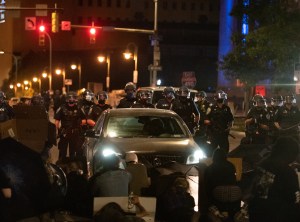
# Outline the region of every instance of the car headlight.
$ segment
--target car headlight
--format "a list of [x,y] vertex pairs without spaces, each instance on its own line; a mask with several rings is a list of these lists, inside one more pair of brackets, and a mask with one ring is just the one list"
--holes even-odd
[[187,160],[187,164],[195,164],[199,163],[199,160],[205,158],[206,158],[206,157],[205,153],[201,150],[199,150],[201,149],[197,150],[192,154],[188,156]]

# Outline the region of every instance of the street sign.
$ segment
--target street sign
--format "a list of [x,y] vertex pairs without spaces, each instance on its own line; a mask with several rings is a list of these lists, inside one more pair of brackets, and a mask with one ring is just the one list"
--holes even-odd
[[25,17],[25,30],[36,30],[36,17]]
[[187,71],[182,73],[181,82],[183,86],[186,86],[190,88],[194,88],[196,86],[197,80],[195,74],[195,72],[193,71]]
[[62,21],[61,24],[61,30],[66,31],[70,31],[71,29],[71,22],[69,21]]
[[148,70],[151,71],[162,71],[162,67],[160,66],[155,66],[151,64],[151,65],[148,66]]

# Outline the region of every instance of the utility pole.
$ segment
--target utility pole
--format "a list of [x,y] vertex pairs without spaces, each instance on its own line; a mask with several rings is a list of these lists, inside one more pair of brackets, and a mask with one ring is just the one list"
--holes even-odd
[[151,35],[151,40],[153,47],[153,64],[152,64],[148,66],[148,70],[150,71],[150,85],[152,86],[156,86],[157,78],[157,71],[161,71],[162,67],[160,65],[160,54],[159,41],[157,25],[157,11],[158,5],[157,7],[158,1],[159,0],[153,0],[154,2],[154,33],[152,37]]

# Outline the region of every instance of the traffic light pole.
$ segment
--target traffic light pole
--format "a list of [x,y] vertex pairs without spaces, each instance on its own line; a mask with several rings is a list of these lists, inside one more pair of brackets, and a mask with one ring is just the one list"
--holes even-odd
[[47,37],[49,41],[49,91],[52,91],[52,41],[50,36],[45,30],[44,32]]

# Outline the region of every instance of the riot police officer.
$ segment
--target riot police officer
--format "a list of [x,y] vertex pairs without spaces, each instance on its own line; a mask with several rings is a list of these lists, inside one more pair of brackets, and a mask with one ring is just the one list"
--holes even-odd
[[107,110],[108,109],[112,109],[112,106],[106,103],[107,98],[108,100],[108,96],[107,92],[103,91],[99,91],[96,95],[96,100],[97,98],[98,103],[93,105],[92,107],[92,111],[90,120],[87,121],[93,121],[95,123],[103,111]]
[[174,100],[173,105],[171,109],[179,115],[183,120],[186,124],[190,130],[193,135],[194,133],[194,129],[198,127],[198,123],[200,119],[200,114],[195,103],[193,99],[190,98],[190,91],[187,86],[183,86],[178,89],[177,94],[177,98]]
[[2,91],[0,91],[0,122],[4,122],[8,120],[13,118],[14,117],[14,113],[12,107],[5,101],[6,97],[4,92]]
[[248,112],[246,118],[245,122],[246,128],[246,142],[253,144],[269,144],[270,142],[270,129],[272,124],[270,114],[267,109],[266,103],[266,99],[261,95],[257,94],[253,96],[252,101],[252,106]]
[[206,92],[202,91],[200,91],[196,93],[195,103],[200,113],[200,117],[199,126],[195,134],[197,142],[202,143],[200,144],[206,143],[207,137],[207,125],[204,124],[204,120],[206,115],[208,115],[211,111],[212,104],[208,101],[206,100],[207,96]]
[[163,93],[164,98],[159,100],[158,101],[155,105],[155,108],[162,109],[172,109],[172,105],[175,98],[175,91],[173,87],[169,86],[164,88]]
[[95,103],[94,102],[94,93],[90,90],[86,89],[82,94],[82,98],[79,105],[78,105],[80,109],[81,109],[85,116],[86,121],[86,125],[83,128],[84,131],[94,126],[95,123],[88,121],[88,119],[91,119],[90,116],[92,112],[92,107]]
[[154,108],[154,105],[151,103],[150,103],[152,95],[152,92],[149,90],[139,90],[137,93],[136,97],[137,99],[131,107],[134,108]]
[[270,116],[270,122],[269,127],[270,127],[269,131],[270,139],[270,143],[272,143],[273,144],[278,136],[278,134],[277,136],[278,131],[274,124],[275,118],[276,115],[278,111],[283,105],[283,97],[280,95],[276,95],[272,97],[271,100],[270,106],[267,107],[268,112]]
[[119,104],[118,104],[117,108],[130,108],[136,100],[135,95],[136,87],[134,83],[130,82],[128,82],[125,86],[124,90],[126,94],[125,98],[123,98],[121,99]]
[[296,105],[296,100],[294,96],[295,95],[288,95],[284,97],[284,105],[281,107],[279,109],[275,116],[275,123],[274,121],[275,126],[279,131],[278,135],[284,136],[284,135],[293,137],[294,138],[299,142],[299,131],[298,127],[300,122],[300,112],[297,106]]
[[225,104],[225,100],[227,99],[227,95],[224,91],[220,90],[218,91],[217,91],[214,97],[215,103],[211,108],[211,112],[207,115],[206,114],[205,121],[204,119],[205,124],[209,126],[211,142],[211,145],[212,149],[216,149],[218,146],[222,149],[227,153],[229,152],[229,142],[228,138],[230,130],[232,126],[234,118],[232,113],[228,105]]
[[77,156],[82,154],[81,147],[81,125],[86,123],[86,118],[82,110],[77,107],[78,99],[76,92],[68,92],[66,95],[66,102],[62,105],[58,109],[54,116],[56,128],[58,131],[58,135],[60,139],[58,143],[59,155],[59,159],[62,159],[66,157],[67,153],[68,145],[69,147],[69,156],[72,157]]

